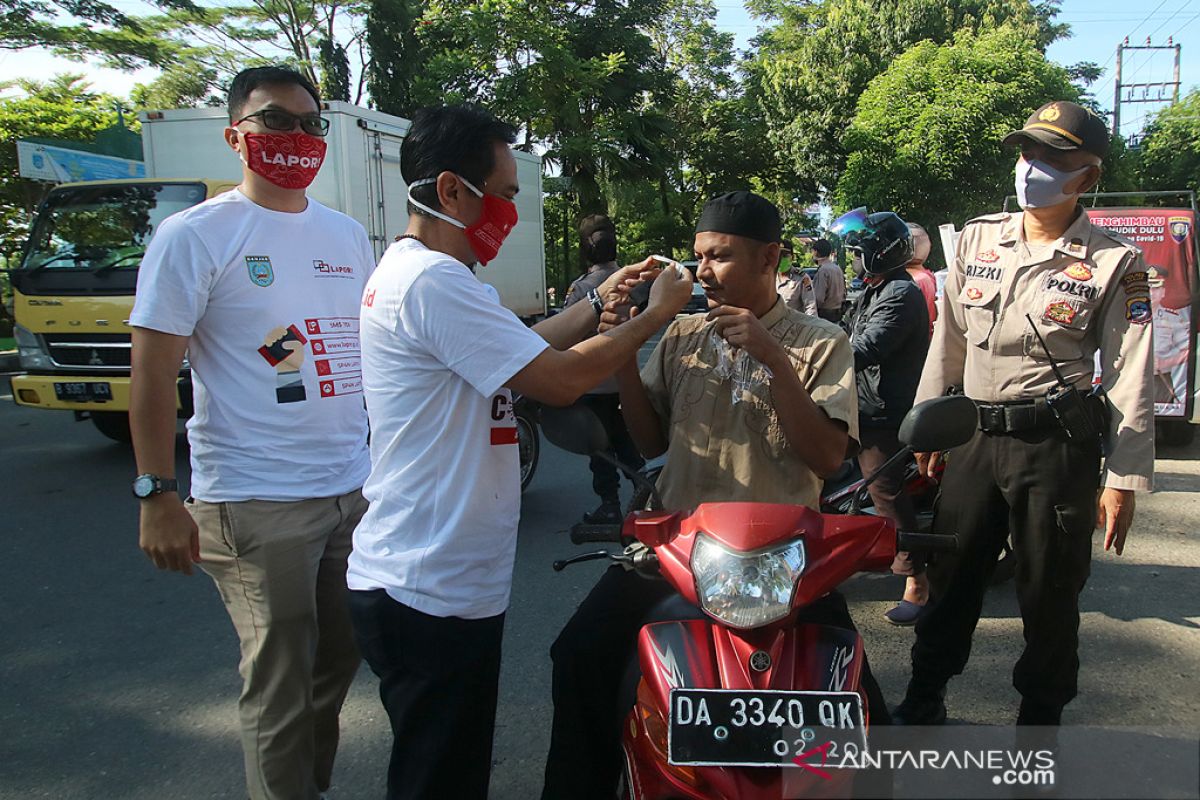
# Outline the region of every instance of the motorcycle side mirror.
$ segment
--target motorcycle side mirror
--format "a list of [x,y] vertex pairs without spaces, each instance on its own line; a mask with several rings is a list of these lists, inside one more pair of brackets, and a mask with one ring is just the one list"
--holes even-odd
[[578,404],[560,408],[545,406],[540,411],[540,423],[543,433],[549,441],[558,447],[569,452],[581,455],[589,455],[608,451],[611,445],[608,435],[599,417],[587,406]]
[[930,399],[913,407],[904,418],[898,433],[899,441],[915,452],[924,453],[947,450],[969,442],[978,428],[978,409],[971,399],[961,394]]

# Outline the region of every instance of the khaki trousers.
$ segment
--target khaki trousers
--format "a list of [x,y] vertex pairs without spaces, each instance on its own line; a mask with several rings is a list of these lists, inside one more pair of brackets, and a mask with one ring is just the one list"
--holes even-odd
[[239,710],[248,794],[252,800],[315,800],[330,784],[339,735],[338,714],[360,662],[346,603],[345,575],[352,534],[367,505],[359,490],[344,495],[292,502],[253,501],[210,503],[189,499],[187,505],[199,527],[201,567],[213,578],[240,640],[242,687]]

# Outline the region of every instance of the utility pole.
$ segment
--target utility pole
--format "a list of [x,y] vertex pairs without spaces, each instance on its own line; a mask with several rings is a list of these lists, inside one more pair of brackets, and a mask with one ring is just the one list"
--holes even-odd
[[1113,112],[1113,127],[1112,134],[1114,138],[1119,134],[1120,128],[1121,95],[1122,85],[1122,74],[1123,52],[1128,43],[1128,36],[1125,41],[1119,44],[1117,48]]
[[[1121,109],[1122,104],[1143,103],[1178,103],[1180,88],[1180,73],[1181,45],[1173,43],[1173,37],[1169,38],[1166,45],[1152,45],[1148,36],[1144,45],[1136,46],[1130,45],[1127,38],[1117,46],[1112,132],[1115,137],[1120,131]],[[1131,50],[1174,51],[1174,80],[1170,82],[1122,83],[1123,59],[1125,52]],[[1141,89],[1141,97],[1134,96],[1137,89]]]

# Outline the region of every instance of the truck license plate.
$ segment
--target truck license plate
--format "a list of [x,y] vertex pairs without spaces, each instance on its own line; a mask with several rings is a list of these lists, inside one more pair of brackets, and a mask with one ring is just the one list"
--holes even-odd
[[54,389],[56,397],[60,401],[83,402],[106,402],[112,400],[111,385],[107,382],[54,382]]

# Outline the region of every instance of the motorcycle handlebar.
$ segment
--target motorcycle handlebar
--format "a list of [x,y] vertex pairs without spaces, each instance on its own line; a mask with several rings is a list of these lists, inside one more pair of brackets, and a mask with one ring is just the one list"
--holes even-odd
[[900,531],[897,535],[897,550],[909,552],[923,552],[927,553],[940,552],[956,552],[958,545],[958,541],[956,535],[946,535]]
[[619,543],[621,539],[622,525],[618,523],[610,524],[597,524],[577,523],[570,528],[570,539],[574,544],[597,543]]

